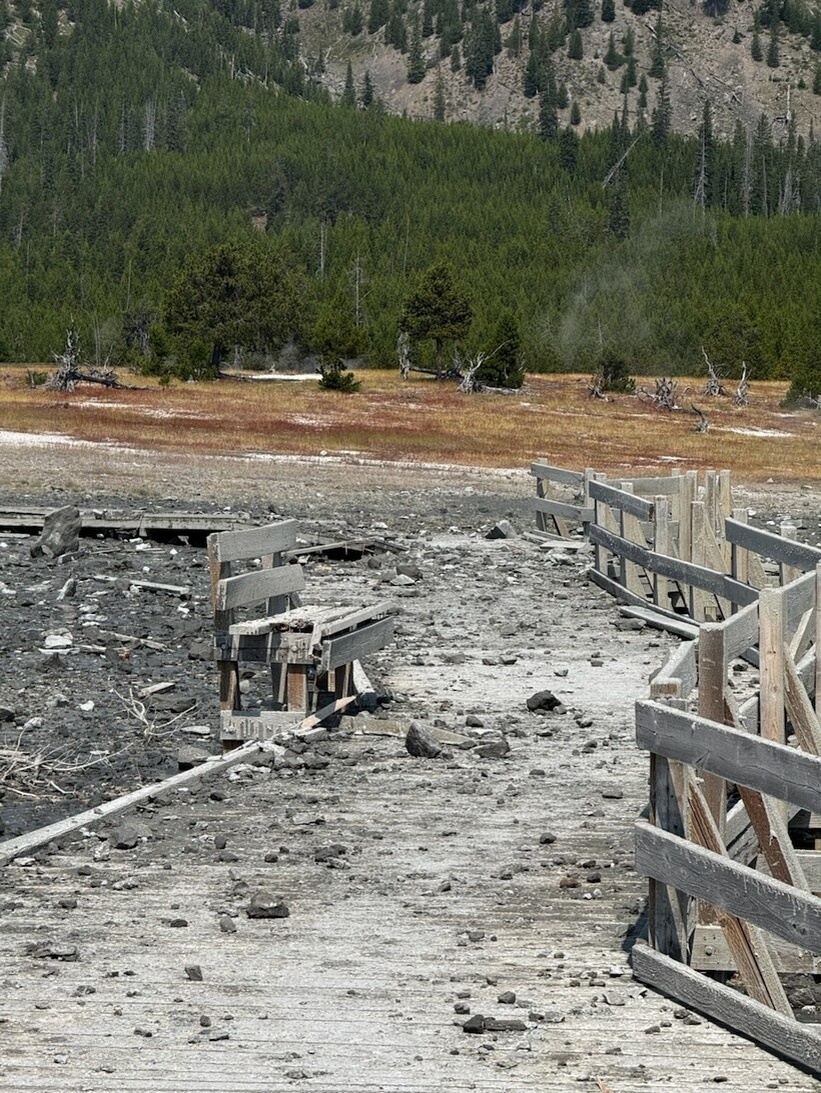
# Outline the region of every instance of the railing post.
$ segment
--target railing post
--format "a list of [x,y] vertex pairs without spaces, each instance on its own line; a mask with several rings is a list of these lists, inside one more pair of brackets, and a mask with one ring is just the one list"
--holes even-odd
[[[782,744],[786,744],[785,683],[785,629],[782,597],[779,589],[762,589],[759,595],[759,729],[761,737]],[[786,805],[779,804],[779,813],[786,817]]]
[[[749,554],[748,550],[733,543],[730,547],[730,572],[734,579],[747,583],[749,571],[748,560]],[[740,523],[748,523],[748,514],[746,508],[735,508],[733,512],[733,519]]]
[[[700,627],[698,641],[698,715],[724,725],[727,679],[727,667],[725,653],[725,628],[720,624],[707,624]],[[720,835],[724,838],[726,815],[726,785],[724,779],[709,773],[702,773],[702,790]]]
[[[670,505],[667,497],[659,495],[654,498],[653,522],[654,528],[654,552],[666,556],[670,556]],[[653,578],[653,603],[669,609],[669,587],[667,578],[654,573]]]
[[[792,566],[782,563],[779,567],[781,584],[785,585],[790,583],[800,575],[802,571]],[[793,540],[797,539],[797,530],[796,526],[789,522],[782,522],[780,526],[780,533],[783,538]]]

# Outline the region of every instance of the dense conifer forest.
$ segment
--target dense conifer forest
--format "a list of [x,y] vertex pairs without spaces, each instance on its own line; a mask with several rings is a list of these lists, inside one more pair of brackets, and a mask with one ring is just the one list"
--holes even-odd
[[[776,139],[765,116],[750,134],[739,125],[731,141],[716,140],[708,104],[694,136],[673,132],[662,92],[648,124],[615,115],[610,127],[583,133],[557,122],[547,46],[542,48],[539,132],[515,132],[389,116],[367,83],[350,86],[336,104],[314,80],[296,41],[298,29],[276,0],[223,0],[214,8],[196,0],[110,5],[103,0],[41,0],[39,9],[0,0],[4,73],[0,90],[0,360],[43,361],[62,346],[68,326],[76,326],[86,358],[198,370],[210,363],[193,316],[192,285],[214,286],[228,299],[246,283],[266,284],[269,297],[255,299],[256,328],[225,327],[224,337],[261,355],[292,339],[307,352],[330,345],[379,366],[396,362],[397,327],[404,304],[425,269],[444,261],[473,311],[465,351],[489,347],[502,316],[514,317],[528,370],[592,369],[604,352],[617,352],[635,373],[694,373],[702,366],[702,348],[732,375],[746,362],[753,378],[798,377],[809,391],[816,386],[821,358],[821,147],[789,127]],[[241,269],[226,261],[226,254],[242,254]]]

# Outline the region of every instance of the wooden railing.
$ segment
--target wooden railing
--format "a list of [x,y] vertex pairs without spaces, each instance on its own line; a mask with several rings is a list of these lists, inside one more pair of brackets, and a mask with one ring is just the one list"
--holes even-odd
[[[697,641],[683,645],[651,684],[651,699],[636,704],[637,744],[651,753],[649,818],[636,826],[636,869],[649,877],[648,944],[638,943],[632,955],[636,977],[811,1069],[821,1072],[821,1029],[797,1021],[781,981],[782,973],[821,973],[821,851],[796,849],[790,832],[800,818],[805,833],[821,826],[821,673],[817,648],[821,634],[821,564],[784,587],[762,590],[759,600],[723,623],[701,625]],[[755,692],[739,703],[728,685],[730,669],[752,646],[758,650],[759,678]],[[745,994],[722,981],[733,973]]]
[[583,495],[594,511],[582,528],[596,548],[590,579],[639,612],[670,620],[688,617],[692,639],[681,644],[651,681],[649,699],[636,703],[636,742],[650,753],[649,817],[636,823],[635,868],[649,877],[648,936],[632,949],[635,977],[817,1073],[821,1071],[821,1026],[797,1020],[781,979],[786,974],[821,975],[821,848],[821,785],[821,551],[783,536],[747,527],[744,513],[733,511],[729,474],[708,475],[701,491],[694,475],[673,475],[666,479],[611,482],[587,471]]

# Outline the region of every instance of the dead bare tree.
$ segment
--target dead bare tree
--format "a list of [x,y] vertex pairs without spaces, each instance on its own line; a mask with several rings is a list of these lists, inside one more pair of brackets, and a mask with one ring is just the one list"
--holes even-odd
[[458,361],[457,367],[462,371],[462,378],[458,386],[459,391],[465,393],[475,393],[484,389],[483,385],[475,378],[477,373],[482,367],[488,355],[482,352],[478,352],[473,358],[469,358],[464,362]]
[[649,402],[661,409],[672,411],[681,409],[677,402],[678,386],[676,381],[671,378],[662,377],[655,380],[656,388],[655,392],[650,392],[645,388],[641,387],[637,389],[636,394],[642,401]]
[[126,385],[121,384],[107,360],[102,367],[87,366],[84,371],[79,358],[79,340],[77,332],[74,328],[70,328],[67,333],[65,347],[62,353],[52,355],[58,368],[45,385],[46,389],[67,392],[73,391],[78,382],[86,382],[95,383],[112,388],[126,389]]
[[445,375],[460,379],[458,390],[463,393],[481,393],[510,395],[518,393],[521,388],[491,386],[482,382],[476,378],[482,368],[503,346],[498,346],[489,353],[480,351],[471,357],[462,357],[457,349],[454,353],[452,365]]
[[747,407],[749,402],[749,394],[746,362],[742,361],[742,374],[736,391],[733,397],[733,405],[743,408]]
[[703,346],[702,351],[708,370],[708,379],[702,392],[707,396],[716,397],[726,394],[725,388],[721,382],[721,377],[710,360]]
[[696,414],[698,419],[695,427],[695,431],[701,433],[706,433],[709,428],[709,420],[705,413],[693,404],[691,404],[691,408],[694,414]]
[[407,379],[411,369],[410,344],[410,337],[407,331],[400,329],[397,339],[397,350],[399,361],[400,372],[403,379]]
[[589,398],[608,401],[603,389],[604,381],[604,377],[600,372],[592,376],[588,384]]

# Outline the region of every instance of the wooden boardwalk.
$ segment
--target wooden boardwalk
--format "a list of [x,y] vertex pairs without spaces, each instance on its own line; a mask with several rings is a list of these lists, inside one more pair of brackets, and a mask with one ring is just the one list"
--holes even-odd
[[[625,863],[603,870],[605,899],[571,899],[575,889],[559,889],[552,861],[560,844],[564,856],[612,862],[615,848],[629,849],[620,800],[582,831],[554,823],[557,843],[539,847],[534,819],[544,811],[543,791],[532,782],[503,805],[486,796],[483,824],[465,813],[465,774],[456,770],[436,774],[380,740],[366,763],[289,780],[258,774],[220,785],[223,801],[210,801],[208,786],[146,815],[158,839],[95,864],[96,836],[84,838],[34,864],[8,866],[2,943],[2,1090],[240,1091],[266,1093],[293,1088],[331,1091],[540,1090],[595,1089],[600,1078],[617,1093],[666,1086],[695,1089],[723,1079],[725,1089],[821,1089],[813,1079],[710,1023],[684,1024],[671,1004],[632,982],[620,938],[633,925],[644,884]],[[454,1003],[463,990],[473,1012],[524,1019],[528,1031],[471,1037],[455,1025]],[[252,921],[245,917],[246,885],[283,894],[292,912],[289,919]],[[69,962],[25,955],[26,946],[40,941],[78,947],[80,960]],[[346,845],[345,870],[314,862],[314,849],[336,842]],[[222,832],[240,860],[220,863],[213,843]],[[238,911],[236,934],[222,933],[219,916]],[[512,989],[526,1005],[500,1005],[497,996]],[[202,983],[186,978],[189,964],[201,965]],[[638,807],[643,787],[637,782],[631,803]],[[528,869],[507,877],[505,863]],[[277,863],[263,862],[270,851],[281,852]],[[369,737],[345,750],[374,746]],[[479,793],[485,779],[467,781]]]
[[[589,648],[563,651],[576,690],[595,719],[598,748],[584,750],[591,733],[566,716],[553,736],[512,737],[511,757],[492,761],[456,749],[451,760],[414,761],[397,737],[349,736],[328,744],[325,768],[290,773],[237,769],[139,812],[154,836],[133,850],[112,850],[93,831],[6,867],[0,899],[0,1092],[5,1093],[278,1093],[295,1090],[325,1093],[455,1093],[700,1091],[717,1084],[736,1093],[773,1089],[794,1093],[821,1090],[815,1078],[641,986],[629,973],[627,946],[641,922],[647,883],[632,870],[633,821],[647,801],[647,758],[632,743],[632,699],[646,693],[647,672],[665,657],[662,649],[647,650],[647,634],[620,634],[625,656],[612,671],[589,667]],[[473,663],[442,672],[444,640],[416,664],[400,649],[387,679],[409,703],[453,697],[467,708],[498,669]],[[503,679],[504,703],[549,681],[543,653],[521,658]],[[521,1019],[524,1030],[467,1035],[457,1003],[486,1016]],[[285,898],[290,918],[251,921],[243,911],[258,888]],[[614,609],[597,591],[577,590],[568,606],[582,626]],[[478,628],[486,609],[482,580],[465,578],[465,617]],[[78,950],[74,961],[37,956],[37,946]],[[509,593],[526,605],[535,588],[522,576]],[[329,867],[315,853],[335,843],[346,849]],[[201,967],[202,982],[187,977],[189,965]],[[513,1005],[497,1001],[504,991],[516,992]],[[410,613],[431,608],[406,600]],[[229,916],[237,932],[223,932]]]

